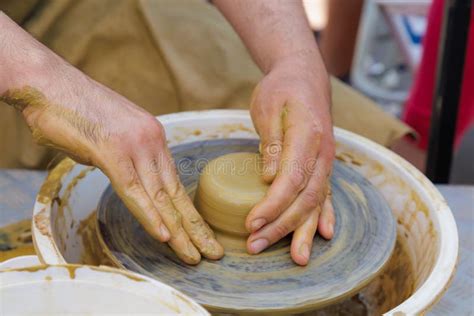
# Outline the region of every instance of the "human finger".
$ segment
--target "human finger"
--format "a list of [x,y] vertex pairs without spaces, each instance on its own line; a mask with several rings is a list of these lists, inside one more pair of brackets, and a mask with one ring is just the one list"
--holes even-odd
[[306,186],[311,175],[318,153],[320,138],[313,135],[303,128],[296,126],[291,126],[285,131],[283,150],[278,173],[275,179],[271,185],[266,195],[251,211],[247,217],[246,222],[247,229],[251,232],[255,232],[263,226],[272,222],[286,210]]
[[160,170],[153,167],[159,165],[160,158],[153,155],[144,153],[138,157],[135,162],[138,174],[146,191],[159,213],[170,233],[169,245],[180,259],[189,264],[196,264],[200,262],[201,257],[199,252],[194,245],[188,235],[183,226],[183,221],[181,213],[177,211],[163,185],[160,175]]
[[216,239],[214,233],[198,212],[194,206],[184,187],[179,180],[174,163],[168,150],[161,155],[162,162],[164,166],[161,171],[161,177],[164,187],[174,206],[182,216],[182,223],[185,230],[193,243],[206,258],[213,259],[220,259],[224,254],[224,250],[223,248]]
[[319,226],[319,234],[323,237],[327,239],[331,239],[334,235],[335,216],[332,202],[332,198],[329,192],[323,204],[322,211],[320,215]]
[[318,228],[318,224],[320,216],[320,213],[318,209],[315,209],[307,218],[303,224],[297,228],[295,230],[293,234],[290,253],[293,260],[296,263],[303,266],[308,264],[310,258],[314,236]]
[[112,185],[126,206],[148,233],[154,238],[162,242],[167,242],[170,238],[170,233],[154,205],[152,201],[149,197],[141,182],[130,158],[126,157],[115,162],[111,159],[105,168],[101,168],[111,181]]

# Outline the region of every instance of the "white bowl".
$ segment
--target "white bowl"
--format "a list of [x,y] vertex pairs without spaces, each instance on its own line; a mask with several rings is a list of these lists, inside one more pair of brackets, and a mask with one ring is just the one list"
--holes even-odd
[[[353,167],[375,185],[385,197],[396,217],[398,238],[406,246],[413,267],[414,283],[410,296],[396,306],[387,305],[392,309],[387,314],[403,313],[411,315],[425,312],[439,299],[447,288],[455,270],[458,252],[458,236],[455,221],[449,208],[441,195],[430,181],[414,167],[402,158],[385,148],[365,138],[335,127],[337,146],[336,151],[338,159]],[[43,262],[50,264],[79,263],[89,263],[91,249],[80,223],[89,217],[96,208],[100,197],[109,181],[98,169],[76,164],[67,158],[51,171],[37,198],[34,208],[33,225],[33,236],[38,255]],[[168,141],[171,146],[192,141],[221,138],[257,138],[248,111],[238,110],[212,110],[210,111],[177,113],[158,117],[165,128]],[[372,292],[390,291],[383,286],[374,285]]]
[[116,314],[133,315],[143,314],[152,315],[210,315],[207,311],[194,301],[171,287],[156,281],[134,273],[107,267],[95,267],[79,265],[58,265],[54,266],[42,265],[0,270],[0,291],[1,311],[2,315],[67,315],[71,314],[86,315],[112,315]]

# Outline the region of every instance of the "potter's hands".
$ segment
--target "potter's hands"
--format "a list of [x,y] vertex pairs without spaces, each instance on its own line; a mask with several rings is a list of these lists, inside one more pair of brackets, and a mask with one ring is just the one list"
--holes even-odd
[[223,249],[214,238],[214,234],[197,212],[177,176],[173,160],[167,147],[163,127],[155,118],[120,95],[92,80],[47,49],[0,12],[0,42],[10,44],[0,46],[0,100],[17,108],[21,111],[38,142],[62,150],[79,162],[97,166],[109,177],[114,188],[129,209],[151,236],[163,242],[167,242],[182,260],[190,264],[199,263],[201,255],[213,259],[223,257]]
[[304,55],[294,59],[289,58],[274,66],[255,89],[251,105],[251,115],[255,126],[261,138],[260,149],[264,162],[263,175],[264,180],[272,183],[265,198],[254,207],[247,217],[246,226],[251,233],[247,243],[248,251],[253,254],[258,253],[290,233],[294,232],[291,247],[291,257],[297,264],[304,265],[308,263],[314,235],[317,229],[324,238],[332,238],[335,219],[330,196],[330,177],[334,155],[334,143],[330,113],[330,90],[327,76],[324,69],[312,66],[311,61],[305,60]]
[[38,141],[63,150],[80,162],[97,166],[109,177],[114,188],[128,208],[151,236],[163,242],[167,242],[170,246],[183,261],[190,264],[197,264],[201,258],[200,253],[208,258],[217,259],[223,256],[223,249],[215,239],[214,234],[195,209],[177,175],[174,163],[166,144],[165,134],[162,126],[154,117],[117,94],[89,80],[82,84],[84,95],[94,95],[93,103],[88,97],[65,101],[65,106],[50,103],[46,106],[28,107],[23,110],[26,119]]
[[[86,80],[82,85],[83,92],[80,99],[64,101],[65,106],[50,103],[46,106],[28,107],[23,110],[27,121],[39,142],[61,149],[80,162],[97,166],[109,177],[114,188],[128,208],[151,236],[163,242],[167,242],[180,258],[188,264],[197,264],[201,258],[200,253],[208,258],[217,259],[223,256],[223,248],[215,239],[214,234],[195,209],[177,175],[174,163],[166,144],[165,134],[162,126],[153,116],[112,91],[90,80]],[[93,95],[94,99],[90,100],[86,95]]]

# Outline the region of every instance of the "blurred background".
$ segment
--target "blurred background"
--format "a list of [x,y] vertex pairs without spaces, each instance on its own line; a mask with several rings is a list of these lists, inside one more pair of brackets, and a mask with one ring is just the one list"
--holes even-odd
[[303,0],[304,4],[311,26],[315,32],[327,66],[331,74],[337,76],[377,102],[384,110],[396,116],[401,118],[404,104],[407,100],[409,91],[413,81],[414,74],[420,62],[422,50],[422,41],[426,31],[427,17],[431,0],[398,1],[372,1],[356,0],[352,1],[330,0]]
[[[318,42],[328,71],[373,100],[386,112],[402,120],[413,128],[418,134],[416,139],[405,138],[393,145],[392,149],[410,161],[425,172],[430,131],[430,121],[436,85],[436,74],[439,57],[439,47],[443,45],[441,33],[445,6],[456,5],[455,1],[431,0],[304,0],[304,6]],[[451,183],[474,183],[474,170],[472,162],[474,151],[474,137],[473,120],[474,96],[468,87],[474,87],[473,74],[473,29],[471,21],[471,26],[467,25],[464,32],[468,32],[464,73],[462,80],[458,113],[454,142],[454,156],[449,178]]]

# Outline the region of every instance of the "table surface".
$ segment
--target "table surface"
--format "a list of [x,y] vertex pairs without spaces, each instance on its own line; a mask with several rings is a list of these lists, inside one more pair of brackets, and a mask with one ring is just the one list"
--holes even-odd
[[[460,245],[458,266],[456,274],[450,287],[439,303],[435,305],[428,315],[474,315],[474,190],[474,186],[462,186],[436,185],[439,190],[445,198],[453,213],[458,227]],[[46,175],[45,171],[13,170],[0,169],[0,227],[31,217],[35,196]]]

